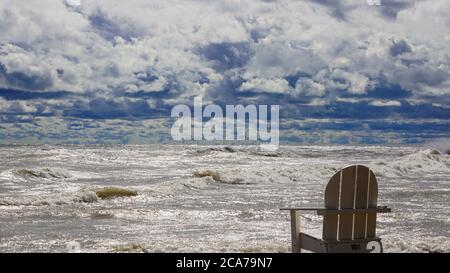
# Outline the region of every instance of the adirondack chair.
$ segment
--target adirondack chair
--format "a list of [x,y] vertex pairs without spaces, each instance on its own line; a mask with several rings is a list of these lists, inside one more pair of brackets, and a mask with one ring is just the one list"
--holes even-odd
[[[377,213],[386,213],[391,212],[391,208],[377,206],[378,191],[377,180],[373,172],[367,167],[359,165],[353,165],[345,168],[336,173],[330,180],[325,191],[325,208],[281,208],[281,210],[290,210],[291,221],[292,252],[300,253],[302,249],[314,252],[349,253],[356,252],[365,253],[377,251],[384,252],[380,238],[376,237],[376,219]],[[319,215],[323,216],[322,239],[300,232],[300,220],[299,213],[305,211],[314,211]]]

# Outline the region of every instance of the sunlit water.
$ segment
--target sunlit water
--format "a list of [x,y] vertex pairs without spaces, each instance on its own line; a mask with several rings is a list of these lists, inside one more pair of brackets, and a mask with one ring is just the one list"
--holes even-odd
[[[368,165],[378,175],[380,195],[378,204],[392,206],[394,213],[380,215],[378,219],[378,235],[382,237],[386,252],[424,252],[450,251],[450,156],[414,147],[366,147],[338,146],[326,147],[286,146],[274,153],[260,152],[257,147],[234,147],[230,150],[220,146],[185,146],[150,145],[146,146],[0,146],[0,252],[27,252],[32,251],[65,252],[67,243],[78,242],[84,252],[142,251],[155,252],[216,252],[220,251],[269,252],[286,252],[290,250],[290,227],[288,214],[278,209],[285,206],[322,206],[324,188],[329,179],[338,169],[355,163]],[[137,191],[139,196],[102,200],[90,202],[95,191],[106,186],[113,186]],[[302,215],[302,229],[321,229],[321,218],[314,214]],[[217,171],[219,179],[193,177],[194,171]]]

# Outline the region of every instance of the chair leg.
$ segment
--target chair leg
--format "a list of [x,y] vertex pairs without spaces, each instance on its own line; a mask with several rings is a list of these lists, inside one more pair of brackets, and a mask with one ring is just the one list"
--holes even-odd
[[291,210],[290,214],[291,218],[291,231],[292,251],[294,253],[301,253],[302,244],[300,236],[300,221],[299,212],[295,210]]
[[302,248],[306,250],[318,253],[328,252],[328,249],[326,245],[323,240],[314,237],[304,233],[300,233],[300,239],[302,243]]

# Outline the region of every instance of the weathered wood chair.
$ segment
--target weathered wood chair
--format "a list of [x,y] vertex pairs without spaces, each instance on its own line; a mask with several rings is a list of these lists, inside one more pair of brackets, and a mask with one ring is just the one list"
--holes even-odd
[[[377,213],[384,213],[391,212],[390,208],[377,206],[378,191],[377,180],[374,174],[369,168],[359,165],[353,165],[345,168],[336,173],[330,180],[325,191],[325,208],[281,208],[281,210],[289,210],[291,215],[292,252],[296,253],[300,253],[302,249],[314,252],[342,252],[346,253],[357,252],[367,253],[378,250],[379,252],[383,251],[381,239],[376,236],[376,219]],[[322,239],[300,232],[300,220],[299,211],[316,211],[318,215],[323,215],[323,222]]]

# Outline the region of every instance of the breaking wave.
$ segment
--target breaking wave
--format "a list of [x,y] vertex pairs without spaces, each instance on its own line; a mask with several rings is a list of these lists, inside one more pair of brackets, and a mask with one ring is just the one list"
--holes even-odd
[[450,156],[442,154],[439,151],[431,149],[427,149],[425,150],[421,150],[415,153],[403,156],[396,160],[389,162],[377,162],[376,165],[380,165],[384,172],[393,173],[397,175],[405,175],[410,173],[419,172],[423,172],[427,173],[432,172],[437,172],[448,169],[450,166]]
[[14,176],[19,177],[25,179],[62,179],[69,178],[72,176],[71,175],[64,171],[60,170],[56,170],[47,168],[42,168],[44,169],[23,169],[13,170],[12,173]]
[[239,172],[219,173],[218,171],[204,170],[206,171],[200,171],[192,173],[194,177],[199,178],[207,178],[213,181],[218,183],[229,184],[239,184],[243,185],[248,184],[255,184],[255,183],[245,179],[245,177],[242,177],[241,172]]
[[98,194],[95,190],[89,190],[84,189],[75,192],[43,193],[36,193],[36,195],[29,195],[17,197],[8,197],[0,198],[0,206],[46,206],[63,205],[67,205],[79,203],[95,203],[103,200],[107,201],[115,198],[104,198]]
[[270,152],[272,151],[265,151],[261,150],[256,146],[257,147],[249,146],[225,146],[223,147],[219,146],[217,147],[208,147],[199,149],[195,151],[196,154],[201,155],[220,152],[221,153],[242,153],[255,156],[274,157],[279,157],[283,154],[282,153],[278,151]]
[[209,147],[203,148],[196,150],[196,153],[199,154],[206,154],[215,152],[219,152],[234,153],[238,151],[238,149],[230,146],[220,147],[221,146],[217,147]]

